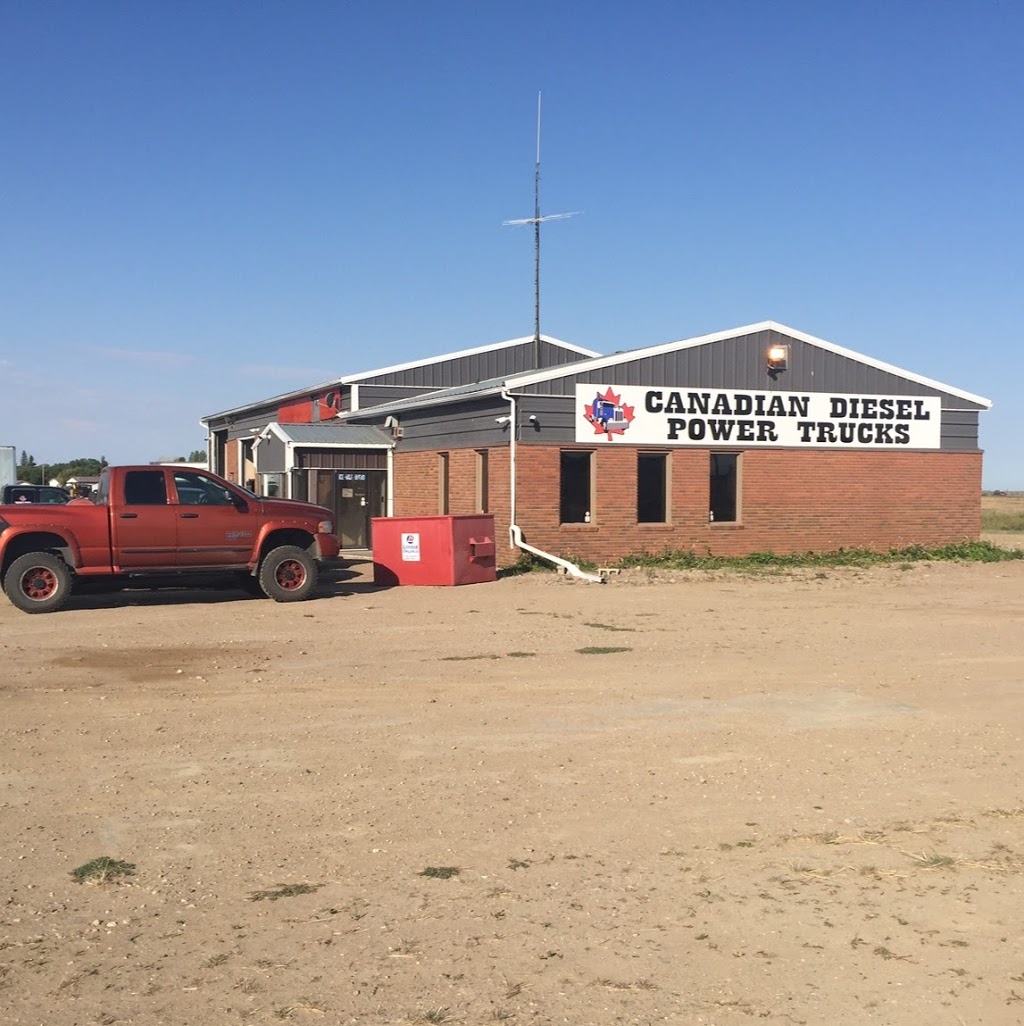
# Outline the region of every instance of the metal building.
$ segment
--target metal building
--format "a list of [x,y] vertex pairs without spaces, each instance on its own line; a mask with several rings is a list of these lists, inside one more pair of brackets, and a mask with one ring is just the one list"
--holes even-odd
[[[314,497],[337,509],[345,545],[368,544],[367,516],[487,512],[495,514],[498,533],[548,552],[608,563],[633,553],[684,550],[728,554],[929,545],[978,537],[982,454],[978,444],[978,415],[990,401],[770,321],[728,331],[602,357],[545,337],[540,352],[529,338],[348,378],[204,419],[211,430],[214,468],[286,495]],[[501,549],[506,564],[520,555],[511,544]],[[305,425],[292,422],[296,409],[309,412]]]

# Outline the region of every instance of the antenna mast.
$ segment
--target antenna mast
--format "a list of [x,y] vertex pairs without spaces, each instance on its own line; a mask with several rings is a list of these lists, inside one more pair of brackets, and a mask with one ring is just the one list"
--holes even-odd
[[533,367],[538,368],[540,363],[540,256],[541,224],[546,221],[564,219],[574,216],[578,211],[542,216],[540,210],[541,148],[541,104],[542,94],[538,91],[537,109],[536,156],[534,174],[534,216],[530,218],[513,219],[504,221],[502,225],[515,226],[532,224],[534,228],[534,289],[535,295],[533,351]]

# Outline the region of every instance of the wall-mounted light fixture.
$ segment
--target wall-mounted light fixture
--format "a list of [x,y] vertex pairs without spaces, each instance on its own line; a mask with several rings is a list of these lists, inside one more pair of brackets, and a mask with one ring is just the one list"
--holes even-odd
[[790,346],[787,344],[772,344],[767,350],[766,354],[767,372],[770,378],[774,379],[781,373],[787,370],[790,354]]

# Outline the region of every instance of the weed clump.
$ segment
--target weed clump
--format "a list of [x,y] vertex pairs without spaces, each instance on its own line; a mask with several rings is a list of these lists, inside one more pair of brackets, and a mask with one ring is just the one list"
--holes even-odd
[[460,869],[456,867],[446,866],[438,867],[428,866],[421,871],[418,875],[429,878],[444,879],[449,879],[460,875]]
[[103,856],[94,859],[82,865],[71,871],[71,876],[76,883],[104,884],[118,880],[123,877],[135,875],[135,864]]

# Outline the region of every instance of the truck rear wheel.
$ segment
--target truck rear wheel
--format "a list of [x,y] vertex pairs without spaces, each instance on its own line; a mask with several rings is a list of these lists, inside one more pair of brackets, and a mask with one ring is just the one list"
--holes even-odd
[[261,563],[259,573],[259,582],[264,594],[278,602],[302,601],[311,595],[316,585],[318,574],[316,562],[306,551],[296,546],[285,545],[276,548],[267,553]]
[[35,552],[26,554],[14,560],[8,568],[4,581],[4,590],[12,603],[18,608],[28,613],[40,613],[56,611],[63,607],[71,596],[72,588],[72,572],[62,557],[46,552]]

